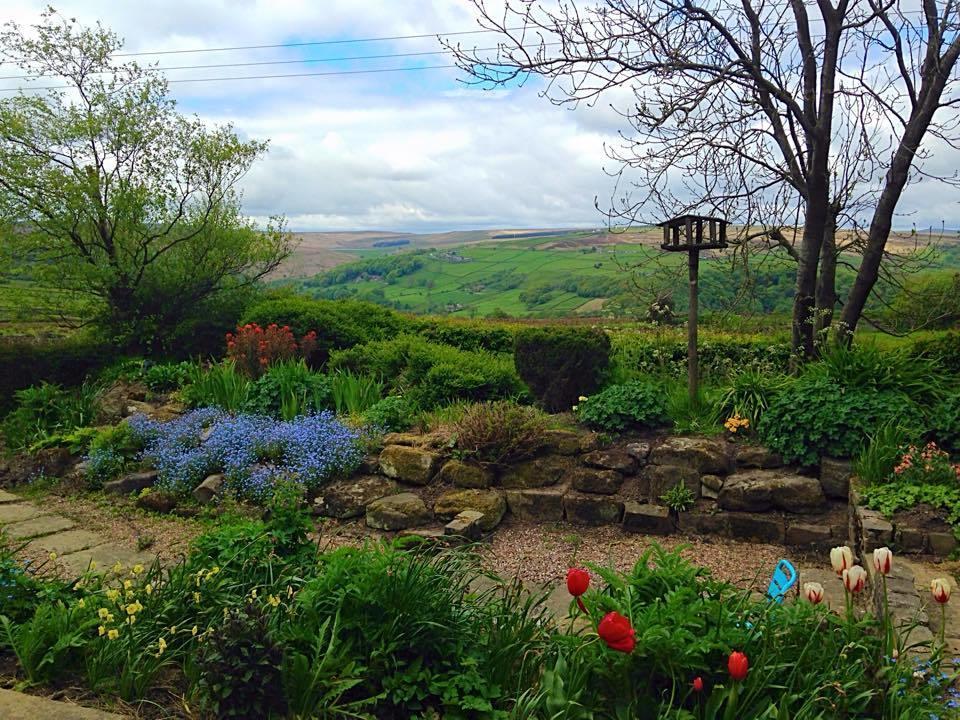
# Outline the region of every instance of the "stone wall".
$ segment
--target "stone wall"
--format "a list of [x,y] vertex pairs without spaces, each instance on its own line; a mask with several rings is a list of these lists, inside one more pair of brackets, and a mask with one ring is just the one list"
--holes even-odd
[[[478,513],[479,532],[491,532],[508,513],[522,520],[584,524],[621,524],[625,530],[650,534],[697,533],[823,549],[848,542],[847,498],[850,476],[850,465],[826,460],[819,475],[804,474],[762,447],[718,438],[667,436],[624,438],[606,446],[595,433],[552,430],[539,454],[506,466],[470,462],[454,457],[446,438],[431,435],[389,434],[379,455],[368,458],[358,475],[330,486],[315,500],[316,514],[339,518],[364,517],[370,527],[391,531],[429,530],[436,534],[444,523],[455,522],[463,512]],[[692,510],[676,513],[665,506],[660,496],[681,482],[697,500]]]

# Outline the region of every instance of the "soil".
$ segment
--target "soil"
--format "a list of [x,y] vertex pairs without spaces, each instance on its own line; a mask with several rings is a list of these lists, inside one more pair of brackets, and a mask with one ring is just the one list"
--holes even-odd
[[895,526],[921,529],[926,532],[937,532],[950,533],[954,530],[951,525],[946,522],[946,514],[944,510],[923,503],[906,510],[895,513],[892,521]]

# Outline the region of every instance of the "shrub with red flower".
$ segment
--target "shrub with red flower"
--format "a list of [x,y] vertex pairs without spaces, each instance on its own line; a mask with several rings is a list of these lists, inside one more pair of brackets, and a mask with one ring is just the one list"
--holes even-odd
[[631,653],[636,645],[635,632],[628,618],[616,612],[608,612],[599,623],[597,630],[599,636],[610,649],[625,653]]
[[307,359],[315,352],[317,345],[317,334],[312,331],[306,334],[298,345],[294,335],[288,326],[279,326],[273,323],[264,328],[255,323],[249,323],[236,329],[236,333],[226,333],[227,351],[227,358],[234,361],[238,369],[253,378],[260,377],[273,362],[301,357]]
[[728,661],[728,670],[731,677],[734,681],[743,681],[747,676],[749,668],[749,663],[748,658],[743,652],[735,651],[730,654]]
[[929,484],[952,484],[960,480],[960,464],[954,464],[950,462],[949,454],[941,449],[934,442],[930,442],[922,448],[911,445],[901,457],[893,472],[901,480],[908,483]]

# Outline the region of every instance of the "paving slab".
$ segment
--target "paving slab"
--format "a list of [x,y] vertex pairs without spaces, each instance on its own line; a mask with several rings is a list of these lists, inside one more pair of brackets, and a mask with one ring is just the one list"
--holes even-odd
[[0,504],[16,503],[21,501],[20,497],[16,495],[0,489]]
[[16,540],[24,540],[48,535],[73,529],[76,525],[72,520],[56,515],[41,515],[31,519],[6,525],[4,530],[8,536]]
[[69,703],[57,701],[4,689],[0,689],[0,717],[4,720],[123,720],[124,716],[83,707]]
[[40,509],[33,505],[28,503],[11,503],[0,505],[0,526],[31,519],[45,514]]
[[35,539],[30,544],[31,549],[35,547],[46,553],[53,552],[61,556],[107,544],[103,537],[87,530],[79,529],[72,529]]
[[91,560],[95,563],[94,571],[103,572],[110,570],[119,561],[125,570],[129,570],[134,564],[141,564],[147,567],[154,562],[155,556],[145,552],[136,552],[110,544],[104,544],[62,556],[58,560],[71,572],[79,575],[90,569]]

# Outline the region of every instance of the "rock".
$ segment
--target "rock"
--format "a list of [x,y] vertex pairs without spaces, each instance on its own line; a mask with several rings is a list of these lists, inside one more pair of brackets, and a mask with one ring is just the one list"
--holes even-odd
[[370,503],[366,509],[366,524],[370,527],[382,530],[402,530],[424,525],[432,519],[432,514],[420,497],[412,493],[402,493],[383,497]]
[[140,495],[136,501],[136,506],[143,509],[162,514],[168,514],[177,506],[177,498],[174,494],[163,491],[152,491]]
[[569,456],[579,454],[581,447],[581,437],[575,432],[567,430],[556,429],[547,431],[542,435],[543,447],[546,451],[561,455]]
[[566,492],[566,487],[547,488],[520,490],[506,490],[506,499],[510,512],[520,519],[547,522],[559,522],[564,518],[563,497]]
[[715,475],[703,475],[700,479],[701,484],[700,493],[702,497],[710,499],[716,500],[724,482],[722,477]]
[[468,540],[475,541],[481,538],[483,531],[483,522],[484,514],[477,511],[467,510],[458,514],[449,522],[444,526],[444,535],[464,538]]
[[390,478],[416,485],[427,485],[436,473],[440,458],[437,454],[421,449],[400,445],[387,445],[380,455],[380,467],[383,474]]
[[727,474],[732,467],[726,444],[721,441],[709,438],[695,437],[670,437],[651,451],[649,462],[658,465],[670,465],[684,467],[702,474]]
[[583,494],[573,492],[569,492],[564,497],[563,502],[566,517],[570,522],[593,525],[619,523],[623,513],[623,503],[607,496]]
[[627,475],[631,475],[635,473],[637,468],[637,462],[632,456],[625,452],[611,449],[612,450],[598,450],[582,456],[583,463],[590,467],[607,470],[613,470]]
[[611,495],[617,493],[623,483],[623,477],[620,473],[610,470],[600,470],[589,468],[575,468],[567,476],[571,481],[574,488],[580,491],[590,493]]
[[954,552],[958,544],[956,539],[953,533],[945,532],[930,532],[928,535],[928,541],[931,552],[935,555],[945,557]]
[[439,480],[444,483],[451,484],[457,487],[466,488],[487,488],[493,483],[494,475],[489,469],[455,460],[451,460],[444,464],[439,473]]
[[727,513],[727,520],[730,536],[736,539],[751,540],[770,543],[783,543],[785,534],[784,521],[780,515],[775,513],[767,513],[763,514],[740,512]]
[[63,477],[73,466],[76,459],[70,451],[64,447],[55,447],[39,450],[34,454],[35,474],[41,474],[47,477]]
[[152,488],[156,482],[158,475],[157,471],[153,470],[129,473],[117,480],[111,481],[104,484],[103,489],[106,493],[125,494],[129,494],[133,492],[139,492],[147,488]]
[[866,553],[876,548],[891,545],[893,538],[893,525],[884,518],[882,514],[877,511],[866,509],[861,506],[856,509],[858,527],[861,529],[861,552]]
[[193,491],[191,495],[202,505],[210,504],[223,489],[226,483],[225,476],[221,473],[208,475]]
[[361,462],[357,470],[358,474],[363,475],[376,475],[380,470],[379,455],[366,455]]
[[809,512],[823,506],[825,499],[818,480],[783,470],[750,470],[729,476],[725,481],[718,495],[718,504],[722,509],[760,512],[776,508],[795,513]]
[[683,466],[665,465],[647,465],[643,472],[644,477],[649,483],[649,500],[654,501],[659,500],[666,492],[681,483],[685,485],[695,497],[699,497],[701,480],[698,470]]
[[592,432],[579,435],[579,453],[588,453],[596,450],[600,448],[602,444],[601,439],[599,434]]
[[556,484],[566,472],[574,466],[572,458],[556,455],[547,455],[542,457],[516,464],[505,469],[501,477],[501,485],[505,488],[520,489],[551,486]]
[[624,447],[625,452],[637,461],[641,465],[647,462],[651,449],[651,446],[649,442],[642,441],[628,444]]
[[376,475],[367,475],[335,482],[323,488],[314,500],[312,512],[316,515],[344,519],[358,517],[364,514],[366,506],[379,498],[395,493],[398,487],[395,481]]
[[98,405],[95,421],[97,425],[113,425],[120,421],[127,413],[128,407],[134,402],[142,402],[147,398],[148,389],[144,384],[137,382],[129,382],[120,380],[100,394],[97,405]]
[[507,509],[505,497],[499,490],[465,489],[449,490],[438,497],[434,506],[434,512],[438,517],[449,518],[467,510],[479,512],[484,516],[479,524],[481,529],[486,532],[493,530],[501,521]]
[[823,457],[820,464],[820,482],[827,497],[846,500],[849,496],[850,479],[853,473],[852,461],[847,460]]
[[648,534],[663,535],[671,534],[674,529],[674,522],[667,507],[650,504],[645,504],[629,501],[624,504],[623,526],[626,531]]
[[785,527],[785,545],[800,547],[812,547],[818,549],[828,549],[834,546],[831,527],[810,523],[790,523]]
[[757,445],[743,445],[738,448],[736,459],[736,463],[739,467],[759,469],[773,469],[783,467],[784,464],[782,456],[769,450],[765,447]]
[[696,508],[679,514],[677,519],[680,532],[704,535],[729,535],[727,513],[715,512],[702,508]]
[[918,529],[898,525],[895,529],[895,543],[899,551],[911,553],[922,553],[926,551],[927,547],[927,538],[925,533]]
[[184,414],[187,409],[184,403],[172,401],[156,408],[153,414],[153,418],[160,422],[167,422],[176,418]]
[[397,445],[412,447],[417,447],[421,445],[422,441],[422,436],[415,433],[387,433],[383,439],[384,446]]

